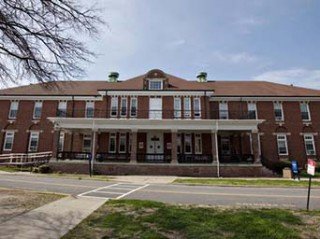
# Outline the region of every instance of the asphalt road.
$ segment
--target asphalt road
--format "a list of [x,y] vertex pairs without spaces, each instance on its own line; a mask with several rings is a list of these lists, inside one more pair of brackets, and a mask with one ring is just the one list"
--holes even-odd
[[[200,186],[177,185],[169,184],[133,184],[108,181],[83,180],[49,177],[16,175],[4,174],[0,176],[0,187],[9,188],[13,188],[69,194],[87,197],[101,197],[110,198],[143,199],[172,203],[209,205],[222,206],[246,206],[296,208],[304,209],[306,205],[307,188],[265,188],[243,187]],[[311,198],[310,209],[320,209],[320,188],[311,190]]]

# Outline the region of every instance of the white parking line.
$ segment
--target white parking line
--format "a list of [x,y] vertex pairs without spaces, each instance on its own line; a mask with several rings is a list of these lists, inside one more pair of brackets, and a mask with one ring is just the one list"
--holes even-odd
[[116,184],[111,184],[113,185],[109,185],[107,186],[101,187],[88,191],[85,192],[78,195],[80,197],[85,196],[83,195],[87,194],[98,191],[99,190],[111,187],[115,185],[118,185]]
[[150,185],[148,184],[145,185],[140,187],[128,192],[129,193],[126,193],[116,198],[116,199],[120,199],[130,194],[143,188],[145,188]]

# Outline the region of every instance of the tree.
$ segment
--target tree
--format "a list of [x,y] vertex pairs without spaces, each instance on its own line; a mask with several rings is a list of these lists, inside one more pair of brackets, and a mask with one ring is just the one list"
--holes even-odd
[[97,26],[103,22],[97,14],[97,9],[79,4],[79,0],[0,0],[0,81],[3,83],[13,82],[18,84],[22,78],[35,79],[39,82],[46,82],[55,81],[62,78],[69,79],[83,75],[84,71],[80,66],[81,63],[90,61],[94,55],[79,38],[79,33],[84,33],[92,37],[97,36],[98,30]]

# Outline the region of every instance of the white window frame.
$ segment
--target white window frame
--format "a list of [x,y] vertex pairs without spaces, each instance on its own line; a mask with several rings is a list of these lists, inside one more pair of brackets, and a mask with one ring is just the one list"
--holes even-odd
[[[117,134],[115,133],[111,133],[110,132],[109,137],[108,152],[111,153],[116,153],[117,145]],[[111,150],[111,140],[114,140],[114,150]]]
[[110,108],[110,117],[117,117],[118,115],[118,98],[116,95],[115,97],[111,97]]
[[[128,106],[128,102],[127,97],[121,97],[120,104],[120,117],[126,117],[127,115]],[[125,107],[124,105],[125,111],[121,110],[123,109],[123,102],[125,102]],[[124,111],[124,115],[123,113]]]
[[58,151],[64,151],[65,136],[65,132],[60,132],[58,146]]
[[255,116],[256,117],[251,119],[256,119],[258,118],[257,111],[257,106],[255,102],[248,102],[247,104],[248,112],[249,116],[250,114],[250,112],[254,112]]
[[[276,122],[277,121],[284,121],[284,117],[283,106],[282,102],[274,102],[273,104],[274,110],[274,114]],[[277,117],[275,112],[277,111],[275,110],[280,110],[281,112],[281,118]]]
[[[131,97],[130,102],[130,117],[134,118],[137,117],[138,111],[138,98],[136,97]],[[132,108],[133,104],[133,101],[135,101],[135,114],[131,114],[133,113],[133,109],[132,111],[133,107]]]
[[[42,112],[43,102],[41,101],[36,101],[34,105],[33,118],[34,119],[40,119],[42,114]],[[40,115],[38,116],[36,116],[36,109],[39,108],[40,108]]]
[[229,113],[228,106],[228,102],[219,102],[219,119],[229,119]]
[[[93,144],[92,139],[92,135],[88,134],[87,134],[83,135],[83,137],[82,148],[84,152],[91,152],[92,148],[92,142]],[[90,146],[89,148],[85,147],[85,142],[86,140],[90,141]]]
[[[126,133],[120,133],[119,138],[118,152],[121,153],[126,153],[127,149],[127,137]],[[124,150],[120,150],[121,148],[121,140],[124,140]]]
[[[11,130],[7,130],[5,133],[5,137],[3,147],[3,151],[12,151],[13,145],[14,145],[14,141],[15,131]],[[10,148],[6,148],[6,144],[9,142],[7,142],[9,137],[12,138],[11,146]],[[11,134],[11,136],[8,135]]]
[[[314,135],[312,134],[304,134],[304,139],[305,149],[306,155],[316,155],[316,150],[315,146]],[[307,149],[307,142],[311,143],[309,142],[311,142],[313,149],[313,153],[309,153]]]
[[[190,133],[185,133],[184,136],[184,153],[187,154],[192,154],[192,134]],[[186,147],[187,143],[185,142],[189,141],[190,139],[190,152],[188,152],[186,151]],[[188,137],[188,141],[187,139]]]
[[[202,154],[202,134],[198,133],[196,133],[195,136],[195,143],[194,147],[195,151],[195,154]],[[199,145],[197,147],[197,145],[199,141]]]
[[[19,107],[19,102],[17,101],[11,101],[10,106],[10,108],[8,116],[9,119],[16,119],[17,117],[17,115]],[[16,112],[14,116],[12,116],[12,112],[16,111],[14,112]]]
[[303,110],[302,112],[301,108],[302,110],[302,105],[306,105],[306,108],[307,112],[306,112],[308,116],[308,119],[301,119],[304,121],[311,121],[311,117],[310,113],[309,104],[308,102],[300,102],[300,107],[301,117],[302,117]]
[[[196,118],[201,118],[201,98],[199,97],[195,97],[193,100],[193,104],[194,108],[193,106],[194,116]],[[197,110],[196,108],[197,104],[199,108]]]
[[[61,117],[66,117],[67,113],[67,101],[59,101],[58,106],[58,115]],[[60,114],[63,112],[63,115]]]
[[184,97],[183,101],[184,117],[185,118],[191,118],[191,97]]
[[[287,135],[285,134],[279,134],[275,135],[277,136],[277,145],[278,155],[287,155],[289,154],[288,149],[288,144]],[[278,142],[283,141],[286,149],[286,153],[280,153],[280,149],[279,145],[280,143]]]
[[[94,118],[95,108],[95,102],[93,101],[86,101],[86,105],[85,116],[87,118]],[[91,109],[92,111],[92,115],[88,115],[88,110]]]
[[174,118],[176,119],[180,119],[181,117],[181,98],[179,97],[174,97]]
[[[148,83],[148,89],[151,90],[156,90],[154,91],[159,90],[163,90],[163,80],[159,79],[151,79],[153,80],[149,80]],[[156,83],[160,83],[160,87],[152,88],[154,87],[151,87],[155,85],[151,85]]]
[[[31,152],[37,152],[38,150],[39,142],[39,138],[40,132],[38,131],[30,131],[29,143],[28,147],[28,151]],[[36,138],[37,142],[36,140],[37,143],[35,149],[31,149],[31,145],[32,139],[33,139]],[[35,136],[37,137],[33,137],[34,136]]]

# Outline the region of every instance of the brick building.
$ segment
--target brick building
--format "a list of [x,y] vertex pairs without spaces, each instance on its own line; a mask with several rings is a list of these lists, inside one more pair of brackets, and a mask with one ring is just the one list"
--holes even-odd
[[125,81],[118,81],[118,73],[111,73],[107,81],[63,81],[54,83],[36,84],[0,90],[0,129],[1,154],[53,151],[51,166],[61,171],[87,172],[87,162],[92,156],[94,170],[99,173],[114,174],[155,174],[215,176],[219,174],[223,176],[256,176],[265,175],[270,172],[262,166],[261,161],[267,164],[281,160],[296,159],[302,167],[308,158],[318,158],[320,147],[319,135],[320,125],[320,91],[268,82],[252,81],[208,81],[205,73],[200,73],[197,80],[189,81],[167,74],[160,70],[151,70],[145,74]]

